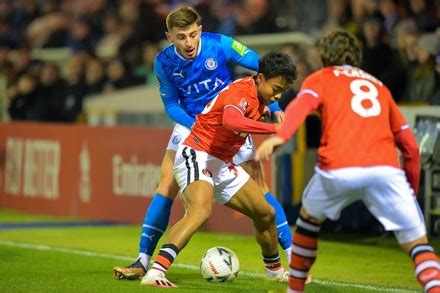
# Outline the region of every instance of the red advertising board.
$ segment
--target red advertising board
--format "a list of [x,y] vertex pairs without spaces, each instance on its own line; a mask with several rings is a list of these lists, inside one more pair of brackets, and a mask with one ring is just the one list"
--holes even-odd
[[[35,213],[128,223],[141,223],[151,198],[155,192],[160,175],[160,165],[171,130],[163,128],[133,127],[93,127],[78,125],[27,123],[0,123],[0,207]],[[210,219],[205,225],[206,230],[227,232],[252,233],[252,222],[244,216],[220,205],[216,204]],[[179,219],[184,212],[179,198],[173,206],[171,224]],[[269,166],[265,166],[266,174],[271,174]]]

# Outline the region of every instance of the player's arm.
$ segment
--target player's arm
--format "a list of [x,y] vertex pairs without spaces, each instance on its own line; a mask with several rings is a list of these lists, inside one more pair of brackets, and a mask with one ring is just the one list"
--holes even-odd
[[243,67],[254,71],[258,71],[259,65],[260,56],[256,52],[230,37],[221,35],[221,43],[227,58],[227,60],[233,64],[237,64]]
[[302,124],[309,113],[315,110],[319,107],[319,95],[315,92],[311,90],[303,90],[299,92],[297,97],[287,106],[285,114],[285,119],[279,130],[277,131],[276,136],[266,139],[257,149],[254,159],[257,161],[269,159],[275,148],[283,144],[290,139],[290,138],[296,131],[301,124]]
[[411,131],[409,128],[403,129],[395,134],[394,135],[396,145],[402,153],[403,161],[403,168],[405,172],[407,178],[416,195],[417,195],[419,187],[420,171],[420,158],[418,146],[415,138]]
[[[227,36],[221,35],[221,42],[228,60],[233,64],[237,64],[243,67],[254,71],[258,71],[259,65],[260,56],[256,52],[232,38]],[[282,110],[278,104],[278,102],[273,102],[269,106],[271,113],[279,112],[278,111],[282,112]]]
[[319,106],[319,95],[315,91],[308,89],[302,89],[298,94],[296,98],[287,106],[285,114],[285,120],[281,127],[278,131],[276,135],[280,138],[285,142],[289,140],[293,135],[299,127],[305,120],[308,114],[315,110],[317,110]]
[[227,105],[224,109],[222,121],[222,125],[226,128],[232,131],[236,132],[254,134],[272,134],[276,132],[276,128],[275,124],[271,124],[257,121],[247,118],[244,114],[240,109],[233,105]]
[[268,105],[269,108],[272,113],[273,113],[277,111],[283,111],[281,107],[280,106],[278,101],[276,101]]
[[413,134],[400,111],[394,101],[391,101],[390,112],[390,116],[391,128],[393,132],[394,136],[394,140],[403,157],[403,165],[402,167],[410,184],[414,191],[415,195],[417,195],[419,190],[420,170],[420,157],[419,150],[416,139]]
[[175,86],[167,77],[160,63],[156,58],[154,62],[154,70],[159,86],[159,90],[162,101],[166,112],[170,119],[176,123],[180,124],[190,129],[194,123],[195,119],[186,113],[184,109],[180,106],[178,98],[178,94],[177,90]]

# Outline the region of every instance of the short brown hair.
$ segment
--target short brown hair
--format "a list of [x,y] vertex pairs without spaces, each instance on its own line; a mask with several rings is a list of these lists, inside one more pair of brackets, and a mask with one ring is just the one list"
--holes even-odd
[[318,44],[318,48],[320,56],[324,66],[345,65],[360,66],[362,61],[362,48],[360,43],[356,37],[350,33],[342,30],[336,30],[321,38]]
[[166,25],[169,32],[172,28],[176,27],[180,28],[184,28],[191,25],[195,23],[198,25],[202,24],[201,23],[201,17],[194,8],[190,7],[181,7],[171,12],[166,18]]

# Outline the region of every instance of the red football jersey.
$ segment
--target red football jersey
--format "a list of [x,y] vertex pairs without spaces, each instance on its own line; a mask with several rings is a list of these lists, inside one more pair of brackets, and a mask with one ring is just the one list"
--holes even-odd
[[[358,68],[349,66],[335,66],[322,69],[312,74],[305,80],[297,97],[298,101],[293,101],[306,106],[312,105],[309,109],[316,109],[320,112],[322,121],[322,135],[318,152],[318,164],[321,169],[332,169],[344,167],[385,165],[399,167],[398,156],[393,134],[409,127],[398,108],[386,86],[374,77]],[[276,134],[283,138],[287,138],[293,129],[289,129],[289,125],[286,125]],[[294,116],[295,112],[292,107],[292,112],[286,114]]]
[[204,151],[226,162],[231,162],[233,157],[245,142],[247,133],[240,133],[227,129],[222,125],[223,113],[224,109],[228,107],[233,107],[240,111],[246,117],[253,120],[260,120],[266,106],[259,101],[255,83],[252,77],[247,77],[236,81],[232,83],[220,92],[219,95],[206,105],[205,109],[196,118],[196,122],[193,126],[190,135],[183,143],[197,150]]

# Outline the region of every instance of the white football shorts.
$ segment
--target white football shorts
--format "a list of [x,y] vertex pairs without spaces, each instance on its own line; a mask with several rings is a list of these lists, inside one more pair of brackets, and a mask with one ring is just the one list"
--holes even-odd
[[404,171],[401,169],[389,166],[374,166],[370,167],[357,167],[343,168],[332,170],[322,170],[315,166],[315,173],[304,190],[302,202],[305,209],[311,216],[321,220],[328,218],[332,220],[337,220],[340,216],[341,211],[347,206],[357,200],[361,200],[372,214],[377,218],[388,231],[413,230],[417,228],[415,232],[414,239],[426,235],[426,230],[422,213],[418,204],[414,196],[414,192],[407,180]]
[[183,193],[186,187],[191,183],[198,180],[203,180],[208,182],[214,186],[214,196],[215,200],[222,204],[226,203],[236,194],[238,190],[246,184],[250,177],[246,171],[240,166],[229,163],[229,164],[205,152],[196,150],[188,146],[181,144],[177,151],[174,166],[174,172],[175,178],[180,188],[180,192]]
[[[170,139],[168,143],[167,150],[177,151],[180,145],[190,134],[190,130],[184,126],[180,125],[181,124],[176,124],[171,135]],[[250,135],[248,135],[245,143],[240,149],[237,154],[233,158],[234,164],[239,165],[242,163],[253,159],[255,152],[255,148],[252,139]]]

